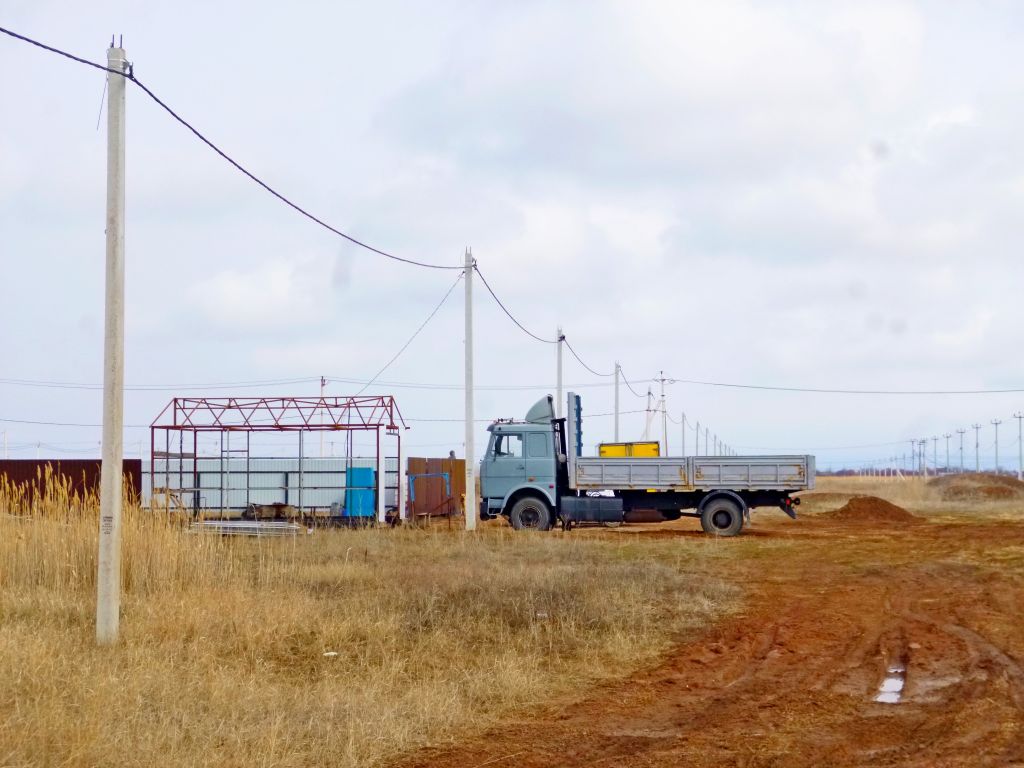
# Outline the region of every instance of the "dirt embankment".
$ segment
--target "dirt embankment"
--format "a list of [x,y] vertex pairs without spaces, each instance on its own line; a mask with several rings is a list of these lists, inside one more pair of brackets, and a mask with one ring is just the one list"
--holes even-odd
[[819,515],[817,519],[822,519],[840,522],[907,525],[922,522],[919,518],[901,507],[885,500],[874,496],[853,496],[846,504],[839,508]]
[[944,501],[994,501],[1024,499],[1024,483],[1013,477],[988,473],[966,474],[950,475],[932,479],[928,483],[928,487],[938,491]]

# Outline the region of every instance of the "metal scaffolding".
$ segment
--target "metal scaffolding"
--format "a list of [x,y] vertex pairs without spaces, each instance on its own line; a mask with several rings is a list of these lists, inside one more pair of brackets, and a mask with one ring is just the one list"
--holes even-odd
[[[212,434],[219,439],[219,513],[225,514],[225,499],[232,490],[232,467],[232,459],[244,459],[246,509],[249,505],[251,433],[298,433],[298,509],[301,515],[304,507],[303,491],[307,489],[304,482],[305,445],[304,436],[306,432],[341,432],[345,434],[348,462],[352,457],[352,436],[357,430],[376,434],[376,516],[379,523],[388,519],[385,504],[386,476],[385,461],[382,451],[384,438],[394,438],[398,467],[395,501],[399,518],[405,518],[405,495],[401,448],[401,431],[407,427],[392,396],[279,397],[173,398],[150,425],[150,497],[152,506],[198,513],[205,509],[199,475],[199,459],[199,449],[199,434]],[[244,434],[244,447],[232,443],[232,433]]]

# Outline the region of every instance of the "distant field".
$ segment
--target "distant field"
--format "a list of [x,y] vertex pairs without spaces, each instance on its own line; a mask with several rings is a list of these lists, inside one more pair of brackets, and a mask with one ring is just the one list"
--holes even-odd
[[495,524],[474,535],[440,529],[321,531],[292,541],[232,539],[190,534],[174,524],[130,508],[125,518],[122,640],[116,649],[97,649],[93,641],[97,526],[96,499],[75,502],[61,486],[51,483],[46,498],[31,506],[10,488],[0,489],[0,766],[174,765],[359,766],[384,764],[422,747],[486,728],[519,711],[653,663],[673,644],[700,631],[733,605],[736,590],[704,574],[703,550],[635,540],[519,534]]

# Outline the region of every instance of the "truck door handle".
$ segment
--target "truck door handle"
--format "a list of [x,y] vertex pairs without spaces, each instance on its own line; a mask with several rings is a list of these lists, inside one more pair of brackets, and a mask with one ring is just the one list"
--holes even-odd
[[525,464],[519,464],[521,465],[517,465],[517,469],[521,469],[519,470],[525,469]]

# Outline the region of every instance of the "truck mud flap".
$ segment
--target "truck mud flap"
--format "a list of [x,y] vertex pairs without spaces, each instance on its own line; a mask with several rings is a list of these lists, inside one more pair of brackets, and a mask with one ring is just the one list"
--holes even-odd
[[560,500],[560,517],[563,530],[569,530],[574,524],[582,522],[609,523],[620,523],[624,521],[623,502],[621,498],[577,496],[563,496]]
[[800,498],[791,498],[787,497],[780,503],[780,507],[791,519],[796,520],[797,516],[795,508],[800,505]]

